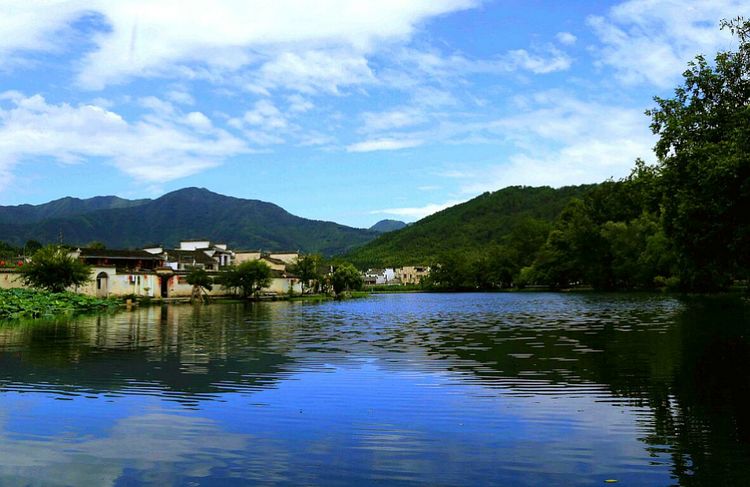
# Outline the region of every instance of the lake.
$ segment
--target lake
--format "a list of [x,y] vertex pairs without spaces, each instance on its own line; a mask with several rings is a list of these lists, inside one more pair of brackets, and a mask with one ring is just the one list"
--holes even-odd
[[234,484],[375,485],[603,485],[606,480],[617,480],[619,485],[750,485],[750,305],[737,298],[681,298],[657,295],[511,293],[503,294],[395,294],[338,302],[275,302],[250,304],[166,305],[102,315],[0,325],[0,485],[222,485]]

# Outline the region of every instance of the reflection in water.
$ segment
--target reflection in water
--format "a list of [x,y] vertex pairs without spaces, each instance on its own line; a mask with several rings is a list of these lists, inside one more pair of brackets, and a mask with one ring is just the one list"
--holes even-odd
[[746,408],[750,387],[749,305],[733,298],[679,300],[660,296],[572,294],[409,294],[321,304],[279,303],[149,307],[130,312],[42,322],[9,323],[0,327],[0,484],[35,483],[68,485],[133,483],[224,484],[234,481],[331,485],[359,483],[498,484],[599,484],[611,477],[630,484],[750,485],[750,414]]

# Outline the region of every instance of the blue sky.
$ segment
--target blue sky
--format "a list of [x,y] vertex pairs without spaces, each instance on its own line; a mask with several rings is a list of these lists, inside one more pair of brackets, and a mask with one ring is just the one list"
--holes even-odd
[[557,186],[593,182],[627,175],[636,156],[652,162],[653,139],[644,110],[652,106],[653,95],[669,96],[692,56],[736,47],[734,41],[717,27],[720,19],[750,14],[750,3],[736,0],[693,1],[411,0],[346,1],[142,0],[1,0],[0,11],[0,205],[39,203],[66,196],[87,197],[110,194],[130,198],[153,197],[187,186],[201,186],[226,195],[271,201],[298,215],[366,227],[385,217],[411,221],[482,193],[517,184]]

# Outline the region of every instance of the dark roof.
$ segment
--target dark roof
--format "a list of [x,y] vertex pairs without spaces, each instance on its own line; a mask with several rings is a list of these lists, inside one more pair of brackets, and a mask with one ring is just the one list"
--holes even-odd
[[89,258],[93,257],[100,258],[126,259],[149,260],[163,260],[161,256],[149,253],[143,250],[132,250],[110,249],[98,249],[80,248],[80,258]]
[[259,249],[255,249],[257,250],[236,250],[233,252],[238,253],[261,253],[263,252]]
[[266,255],[262,256],[260,260],[265,260],[275,264],[286,265],[287,263],[281,260],[273,258],[269,256],[264,256]]
[[282,250],[280,251],[270,251],[267,253],[274,254],[297,254],[300,252],[296,250]]
[[273,269],[271,269],[271,276],[275,278],[289,278],[298,279],[299,277],[291,273],[284,271]]
[[196,263],[209,264],[216,264],[215,260],[207,255],[201,250],[187,250],[172,249],[164,251],[167,256],[167,260],[179,259],[184,257],[187,258],[192,258]]

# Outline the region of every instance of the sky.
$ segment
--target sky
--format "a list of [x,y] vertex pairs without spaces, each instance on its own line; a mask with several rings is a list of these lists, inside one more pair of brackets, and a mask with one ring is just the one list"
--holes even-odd
[[750,17],[750,2],[737,0],[628,0],[624,1],[542,0],[211,0],[0,0],[0,205],[37,204],[67,196],[116,195],[127,198],[151,198],[193,185],[231,196],[272,202],[299,216],[365,228],[386,217],[410,222],[483,193],[514,185],[558,187],[626,177],[638,157],[652,163],[654,139],[645,110],[654,106],[653,96],[671,96],[691,58],[736,48],[736,41],[718,27],[721,18]]

